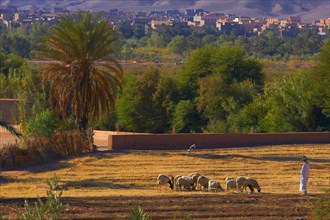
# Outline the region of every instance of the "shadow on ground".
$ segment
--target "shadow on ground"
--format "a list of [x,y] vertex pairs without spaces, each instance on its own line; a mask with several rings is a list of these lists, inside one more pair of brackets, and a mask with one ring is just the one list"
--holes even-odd
[[[222,155],[212,154],[181,154],[183,155],[192,157],[196,158],[211,159],[229,159],[238,158],[249,159],[266,161],[285,162],[294,162],[301,161],[301,157],[296,157],[274,156],[256,157],[243,155],[237,154],[226,154]],[[324,159],[310,158],[310,161],[313,162],[326,163],[330,163],[330,159]]]
[[118,184],[110,182],[94,180],[92,179],[88,179],[90,180],[74,181],[67,181],[66,184],[67,187],[80,188],[100,188],[119,189],[143,189],[144,187],[140,185],[132,184]]

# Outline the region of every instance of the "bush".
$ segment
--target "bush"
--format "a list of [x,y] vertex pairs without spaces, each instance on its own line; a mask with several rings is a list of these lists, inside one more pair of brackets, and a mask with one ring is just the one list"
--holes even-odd
[[151,220],[151,217],[140,207],[133,207],[132,209],[131,207],[128,218],[130,220]]
[[55,220],[60,219],[61,214],[65,211],[66,207],[60,200],[62,194],[62,190],[59,194],[55,193],[52,188],[54,187],[53,183],[59,181],[59,177],[55,175],[54,176],[47,180],[46,181],[46,182],[50,188],[47,192],[47,198],[46,202],[42,202],[42,200],[38,197],[37,201],[32,205],[30,205],[25,199],[25,201],[23,209],[24,210],[18,211],[18,219],[23,220],[32,220],[30,219],[39,220],[50,219]]
[[25,133],[27,137],[51,137],[54,133],[59,124],[59,120],[54,112],[50,110],[46,110],[38,114],[32,119],[28,121],[25,127]]
[[321,220],[330,219],[330,188],[328,189],[327,189],[324,195],[323,195],[314,202],[314,207],[313,214],[316,220]]
[[95,150],[93,145],[92,138],[93,133],[92,129],[87,129],[87,140],[85,134],[79,131],[59,132],[49,138],[41,137],[30,138],[25,140],[24,146],[20,146],[17,144],[6,145],[0,148],[0,169],[6,169],[43,162],[47,162],[53,159],[57,159],[65,156],[74,155],[91,152]]

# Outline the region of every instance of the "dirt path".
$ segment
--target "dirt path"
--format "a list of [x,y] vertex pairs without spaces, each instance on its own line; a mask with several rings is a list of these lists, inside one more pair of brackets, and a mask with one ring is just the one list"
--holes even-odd
[[[107,197],[67,198],[61,199],[64,203],[69,205],[69,208],[61,218],[66,219],[127,219],[130,208],[139,206],[150,215],[152,219],[172,219],[175,215],[177,219],[181,219],[185,216],[189,216],[195,219],[277,219],[311,219],[311,214],[312,200],[314,200],[319,196],[315,195],[304,196],[297,194],[248,194],[206,193],[198,192],[192,195],[182,191],[182,195],[170,195],[154,196],[139,196],[129,197],[125,196]],[[15,210],[15,204],[23,204],[23,199],[1,199],[0,209],[3,214],[4,219],[14,217],[13,213]]]

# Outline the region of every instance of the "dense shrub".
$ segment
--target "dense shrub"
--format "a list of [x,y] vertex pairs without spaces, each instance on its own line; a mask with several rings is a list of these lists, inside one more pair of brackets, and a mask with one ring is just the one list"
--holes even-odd
[[27,137],[50,137],[55,131],[58,126],[59,122],[59,120],[54,112],[50,110],[46,110],[38,114],[33,118],[27,122],[24,130]]
[[62,132],[57,133],[50,138],[39,137],[27,139],[24,142],[24,146],[19,146],[18,144],[8,145],[3,146],[0,150],[0,169],[8,169],[20,166],[45,162],[58,158],[71,155],[78,155],[76,154],[91,152],[95,150],[93,145],[92,138],[93,133],[90,128],[87,133],[87,140],[84,133],[78,131]]

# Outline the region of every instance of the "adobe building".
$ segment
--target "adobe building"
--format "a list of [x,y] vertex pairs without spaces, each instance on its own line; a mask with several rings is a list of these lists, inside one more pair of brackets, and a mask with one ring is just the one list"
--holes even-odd
[[16,99],[12,99],[0,98],[0,120],[12,123],[12,124],[16,124],[18,120],[18,100]]

